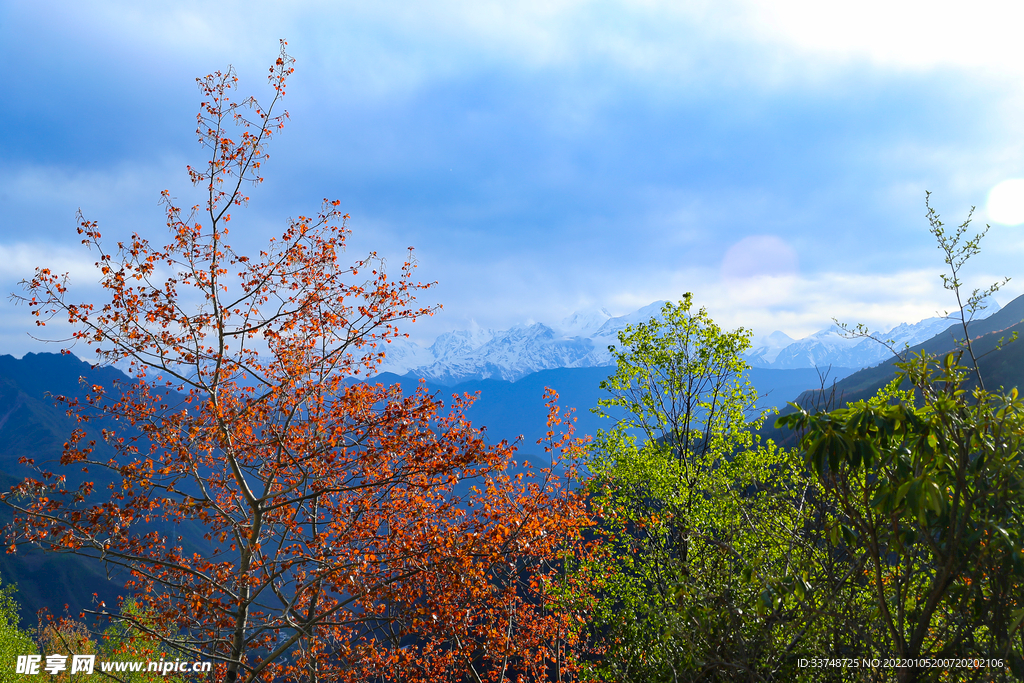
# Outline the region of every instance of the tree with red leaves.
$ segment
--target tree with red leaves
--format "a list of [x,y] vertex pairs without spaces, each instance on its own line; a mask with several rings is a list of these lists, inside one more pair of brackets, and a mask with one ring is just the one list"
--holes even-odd
[[[227,245],[230,211],[245,204],[244,185],[260,183],[266,144],[288,116],[274,115],[293,65],[283,43],[269,80],[275,92],[269,105],[231,99],[237,80],[232,69],[198,80],[204,97],[197,134],[211,155],[205,168],[188,170],[205,199],[186,214],[163,192],[171,244],[159,250],[138,233],[108,254],[96,223],[78,216],[83,243],[94,250],[106,301],[100,305],[70,303],[68,278],[41,267],[25,285],[27,302],[39,325],[66,318],[75,340],[94,347],[98,362],[129,367],[135,380],[120,387],[93,386],[85,400],[63,399],[80,424],[65,446],[60,465],[26,480],[2,497],[17,517],[8,529],[12,552],[21,542],[91,557],[128,573],[133,610],[97,611],[165,641],[184,657],[217,661],[217,681],[434,681],[567,680],[574,669],[566,660],[580,615],[552,605],[550,588],[559,553],[577,541],[586,520],[584,504],[570,485],[579,448],[550,397],[550,467],[537,472],[513,462],[514,447],[488,444],[464,417],[469,398],[456,399],[448,410],[423,388],[411,394],[357,379],[373,374],[400,322],[433,313],[432,307],[413,307],[415,295],[431,285],[414,282],[412,254],[392,280],[376,253],[345,267],[339,261],[348,232],[338,201],[325,201],[317,216],[293,219],[282,236],[252,258]],[[96,427],[115,455],[103,458],[90,434]],[[186,537],[188,527],[201,529],[200,549]]]

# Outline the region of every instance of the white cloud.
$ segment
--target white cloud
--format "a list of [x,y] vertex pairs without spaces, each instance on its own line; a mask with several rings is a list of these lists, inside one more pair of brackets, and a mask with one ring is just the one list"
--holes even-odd
[[747,1],[740,4],[744,11],[737,13],[744,30],[767,43],[775,43],[806,54],[838,60],[861,59],[883,67],[925,69],[946,66],[980,68],[997,72],[1019,74],[1024,68],[1024,44],[1020,39],[1020,26],[1024,16],[1024,8],[1019,3],[1002,0],[971,2],[867,0],[856,3],[831,3],[812,0],[774,0],[770,2]]
[[[67,212],[67,225],[72,233],[74,229],[74,211],[80,207],[86,212],[121,212],[132,209],[142,203],[155,207],[169,178],[184,178],[185,161],[174,160],[143,165],[124,163],[109,168],[73,170],[61,167],[30,164],[7,165],[0,168],[0,184],[8,204],[30,210],[61,208]],[[98,218],[90,214],[87,218]]]
[[[943,288],[936,269],[907,269],[886,274],[864,273],[822,272],[796,277],[776,278],[769,276],[748,279],[742,287],[700,287],[697,293],[717,322],[730,327],[742,326],[753,329],[760,335],[779,329],[797,339],[827,326],[833,318],[853,325],[862,323],[873,329],[888,329],[902,322],[912,323],[952,310],[957,305],[953,295]],[[965,288],[985,287],[998,279],[981,272],[965,276]],[[1016,287],[1001,294],[998,299],[1004,303],[1015,295]]]
[[[487,328],[502,329],[532,320],[551,324],[582,308],[604,307],[614,316],[630,313],[656,300],[679,300],[685,292],[693,292],[697,306],[704,306],[718,323],[728,328],[745,327],[763,335],[779,329],[799,339],[831,324],[832,317],[851,324],[863,323],[874,329],[888,329],[902,322],[916,322],[954,308],[955,300],[942,287],[937,268],[902,269],[886,274],[827,271],[801,274],[763,274],[745,278],[721,279],[718,267],[685,265],[672,269],[662,267],[643,270],[584,268],[577,266],[561,273],[537,264],[522,264],[511,260],[450,271],[433,297],[446,303],[445,310],[435,318],[404,329],[425,344],[442,331],[467,328],[472,320]],[[1000,278],[985,272],[975,272],[965,277],[967,289],[986,286]],[[1022,288],[1015,283],[997,297],[1002,304],[1021,293]]]
[[[324,97],[314,112],[333,112],[376,98],[398,98],[427,85],[505,69],[528,81],[534,71],[563,69],[569,86],[588,96],[569,98],[553,124],[585,130],[587,108],[602,108],[606,71],[618,70],[611,104],[633,97],[686,97],[702,88],[781,88],[810,77],[826,83],[857,70],[919,71],[962,69],[999,78],[1021,74],[1024,62],[1016,4],[988,2],[970,4],[885,2],[842,4],[802,1],[628,2],[445,0],[436,3],[299,1],[285,5],[262,2],[143,4],[122,0],[68,5],[44,1],[8,6],[9,18],[31,29],[20,34],[69,41],[67,61],[87,44],[101,74],[103,60],[122,59],[173,71],[176,82],[234,62],[242,75],[242,93],[259,92],[279,37],[289,38],[299,63],[291,99]],[[553,322],[586,305],[602,305],[619,314],[692,290],[725,324],[784,330],[796,337],[824,326],[832,316],[880,327],[930,316],[947,301],[933,271],[901,270],[889,275],[829,272],[796,275],[796,267],[723,282],[711,241],[724,248],[748,230],[784,233],[788,220],[812,240],[825,228],[820,218],[835,213],[833,197],[759,197],[757,188],[736,190],[734,198],[715,203],[714,195],[730,195],[729,178],[712,190],[679,189],[689,178],[666,177],[662,184],[680,195],[630,219],[629,236],[611,246],[607,233],[592,235],[594,242],[551,239],[554,246],[527,245],[503,256],[489,252],[487,240],[469,257],[431,233],[431,222],[410,241],[422,247],[423,279],[440,279],[441,287],[424,295],[424,303],[446,301],[447,311],[419,328],[431,331],[466,326],[473,319],[493,328],[532,318]],[[124,229],[162,227],[156,202],[160,188],[183,179],[184,160],[156,160],[147,167],[122,165],[105,170],[74,172],[45,166],[0,167],[0,186],[16,220],[3,226],[5,240],[30,239],[41,222],[72,236],[74,210],[81,205],[89,216]],[[968,196],[1019,173],[1021,88],[1015,80],[1007,90],[978,105],[982,117],[999,111],[1008,144],[973,145],[954,138],[944,147],[904,135],[842,153],[874,156],[876,167],[905,167],[887,200],[921,221],[923,189],[953,188]],[[354,253],[371,247],[400,257],[408,233],[386,216],[356,215]],[[7,281],[44,256],[65,259],[60,250],[10,243],[0,250],[2,277]],[[280,229],[282,214],[253,207],[253,238]],[[872,244],[843,255],[800,252],[806,271],[829,258],[863,262]],[[1019,259],[1021,240],[992,234],[999,251]],[[493,207],[480,211],[479,224],[516,211]],[[819,202],[814,216],[794,215],[812,200]],[[51,220],[30,223],[35,207],[43,207]],[[744,141],[760,132],[745,128],[736,132]],[[586,144],[597,147],[603,140],[587,131]],[[409,161],[397,153],[385,160],[389,165]],[[765,217],[782,216],[775,224],[757,225]],[[609,265],[605,251],[625,262]],[[566,232],[566,225],[551,225],[552,234]],[[899,256],[895,266],[919,263]],[[663,252],[680,262],[668,268]],[[713,265],[692,267],[702,257]],[[82,265],[67,256],[72,271]],[[740,150],[723,147],[723,156]]]
[[[517,70],[604,64],[638,74],[693,77],[718,82],[741,80],[766,85],[847,67],[850,62],[864,62],[880,68],[919,69],[950,67],[980,69],[996,74],[1019,74],[1024,68],[1024,44],[1018,37],[1022,9],[1017,3],[988,1],[969,3],[867,0],[854,4],[823,3],[812,0],[720,0],[716,2],[628,1],[597,3],[574,0],[528,0],[512,3],[495,0],[444,0],[432,3],[299,0],[284,5],[264,1],[204,3],[194,0],[165,4],[109,0],[79,6],[41,2],[15,10],[11,17],[70,36],[85,30],[109,57],[128,49],[138,59],[167,64],[169,58],[195,63],[216,58],[261,73],[279,38],[290,38],[293,53],[326,67],[343,83],[355,78],[370,92],[387,92],[504,64]],[[662,86],[692,87],[694,83],[669,81]]]
[[71,278],[83,282],[98,281],[94,265],[96,259],[84,246],[80,248],[67,248],[41,244],[21,243],[6,244],[0,243],[0,280],[9,286],[13,283],[32,277],[37,267],[45,267],[56,273],[68,273]]
[[66,339],[71,333],[66,321],[58,318],[48,322],[45,329],[39,327],[27,304],[16,302],[13,297],[29,294],[19,283],[24,280],[31,279],[37,267],[46,267],[56,274],[67,273],[71,282],[77,285],[74,295],[98,291],[98,280],[94,266],[95,258],[83,247],[79,249],[67,248],[44,244],[20,243],[0,243],[0,286],[4,295],[0,300],[0,353],[11,354],[19,357],[27,352],[55,352],[61,348],[59,344],[49,345],[40,340],[49,339]]

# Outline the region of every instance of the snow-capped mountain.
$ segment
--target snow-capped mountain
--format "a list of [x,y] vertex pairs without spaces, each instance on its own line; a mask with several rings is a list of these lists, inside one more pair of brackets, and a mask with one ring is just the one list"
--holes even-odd
[[[611,366],[614,362],[607,347],[617,344],[617,333],[625,328],[657,317],[664,302],[658,301],[627,315],[614,317],[601,308],[579,311],[551,326],[540,323],[520,325],[501,331],[477,328],[440,334],[427,348],[406,340],[396,340],[385,348],[386,361],[377,371],[412,375],[448,385],[464,381],[490,378],[514,381],[540,370]],[[846,339],[837,327],[831,326],[803,339],[795,340],[780,331],[754,338],[745,358],[753,367],[775,369],[827,367],[858,369],[874,365],[889,359],[892,352],[872,339]],[[954,323],[950,319],[931,318],[912,324],[902,324],[876,336],[882,339],[892,339],[894,349],[917,344],[945,331]],[[986,315],[1000,308],[993,302]]]
[[625,316],[613,317],[603,308],[579,311],[564,319],[555,327],[539,323],[519,325],[503,331],[478,329],[448,332],[438,336],[430,347],[425,348],[406,340],[394,340],[385,350],[387,359],[377,372],[390,372],[401,375],[413,374],[438,382],[449,384],[475,379],[493,378],[514,381],[529,374],[545,369],[607,366],[614,364],[607,346],[617,343],[617,333],[628,325],[644,322],[658,315],[664,302],[658,301]]
[[751,341],[751,348],[745,356],[748,362],[754,367],[770,367],[782,350],[797,341],[780,331],[774,331],[768,336],[755,336]]
[[462,330],[444,333],[438,336],[429,348],[430,360],[422,364],[443,363],[452,363],[473,352],[492,340],[495,336],[495,330],[477,328],[470,330]]
[[609,320],[613,318],[603,307],[576,312],[561,321],[557,329],[561,333],[567,336],[588,336],[596,332]]
[[[774,357],[760,349],[754,349],[744,356],[753,367],[776,368],[840,367],[858,369],[876,365],[893,357],[893,350],[901,351],[908,346],[913,346],[947,331],[956,321],[941,317],[931,317],[913,324],[903,323],[885,332],[872,332],[876,339],[890,342],[892,350],[874,339],[866,338],[846,338],[838,327],[833,325],[800,340],[792,341],[776,351]],[[992,301],[985,311],[985,317],[999,310],[999,305]],[[772,334],[786,336],[779,331]]]
[[448,384],[452,384],[470,379],[483,379],[491,377],[514,381],[526,375],[540,370],[563,367],[579,367],[578,362],[593,351],[593,342],[589,339],[579,336],[568,338],[557,334],[551,327],[538,323],[528,326],[518,326],[496,334],[480,346],[471,349],[467,346],[466,351],[457,357],[444,360],[440,358],[429,365],[415,368],[415,372],[428,379]]

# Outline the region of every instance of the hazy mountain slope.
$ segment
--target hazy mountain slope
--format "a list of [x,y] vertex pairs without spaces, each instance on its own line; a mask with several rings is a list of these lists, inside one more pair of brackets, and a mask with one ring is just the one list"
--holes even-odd
[[[992,384],[994,388],[1001,385],[1007,388],[1017,386],[1022,378],[1018,373],[1019,365],[1017,359],[1024,349],[1024,341],[1007,345],[1000,351],[994,351],[1000,337],[1008,337],[1015,331],[1024,331],[1020,323],[1024,320],[1024,295],[1014,300],[990,317],[969,323],[968,330],[977,355],[982,356],[979,363],[987,383]],[[855,401],[871,396],[895,375],[894,359],[890,359],[883,364],[854,373],[837,384],[838,389],[847,401]],[[957,341],[963,339],[964,333],[961,323],[949,325],[943,331],[926,341],[911,347],[908,353],[917,353],[924,351],[931,354],[940,355],[955,349]]]
[[[1024,382],[1024,339],[1008,344],[997,350],[1001,339],[1008,340],[1014,331],[1024,336],[1024,295],[1011,302],[990,317],[970,323],[968,329],[975,352],[979,357],[979,367],[988,389],[1021,387]],[[868,399],[895,377],[896,370],[894,358],[885,363],[853,373],[835,384],[835,393],[838,405]],[[963,326],[957,322],[932,338],[909,349],[910,354],[924,352],[940,356],[956,349],[956,342],[964,337]],[[809,410],[821,405],[824,398],[820,391],[811,390],[801,394],[793,400]],[[762,433],[778,440],[792,441],[791,436],[770,428]],[[975,380],[968,375],[967,384],[972,387]],[[969,357],[961,362],[969,366]],[[783,412],[791,412],[793,408],[788,408]]]
[[797,341],[781,331],[775,331],[768,335],[751,339],[751,347],[743,357],[754,367],[770,367],[784,349]]
[[[502,439],[513,441],[520,435],[524,436],[521,448],[524,453],[539,456],[543,451],[535,443],[546,431],[546,410],[543,403],[544,388],[549,386],[559,392],[559,406],[575,409],[577,435],[593,434],[599,429],[608,429],[611,422],[589,412],[606,393],[598,385],[613,372],[611,367],[589,367],[585,368],[559,368],[532,373],[514,382],[492,379],[473,380],[450,386],[426,381],[427,389],[438,393],[447,405],[452,394],[474,394],[479,391],[480,395],[467,414],[473,425],[486,427],[489,440],[496,442]],[[761,396],[760,406],[766,408],[783,406],[805,390],[820,386],[819,373],[813,369],[772,369],[752,368],[748,377]],[[386,373],[371,380],[387,385],[397,383],[407,391],[413,391],[420,383],[411,377]],[[835,368],[829,377],[845,377],[853,370]]]
[[[20,360],[8,355],[0,356],[0,490],[6,491],[23,478],[40,476],[31,466],[19,462],[21,458],[30,458],[42,469],[55,469],[63,451],[63,445],[74,428],[82,426],[68,417],[63,406],[55,404],[54,396],[63,395],[84,399],[86,389],[79,381],[84,378],[87,386],[99,383],[112,392],[115,382],[129,384],[133,380],[114,368],[93,368],[73,355],[45,354],[28,354]],[[102,565],[96,561],[72,555],[58,554],[22,546],[17,553],[0,555],[0,576],[5,581],[18,581],[23,614],[34,624],[36,610],[43,607],[62,615],[66,604],[74,614],[92,605],[94,592],[103,600],[113,601],[121,591],[125,579],[119,575],[108,578]],[[202,537],[203,532],[194,522],[176,525],[154,522],[146,527],[171,536],[181,536],[187,552],[206,550],[210,546]],[[87,474],[76,468],[61,470],[67,477],[66,487],[73,488],[87,478],[101,489],[113,480],[105,470],[94,469]],[[94,456],[99,459],[115,458],[116,454],[95,433],[102,427],[114,428],[115,424],[101,421],[87,425],[91,437],[96,438]],[[0,504],[0,524],[7,524],[13,519],[10,509]]]
[[[121,374],[115,370],[90,370],[88,365],[74,357],[54,354],[28,354],[22,360],[0,355],[0,490],[6,491],[26,477],[38,475],[31,467],[19,462],[22,457],[33,459],[42,468],[52,467],[59,460],[67,437],[76,425],[47,395],[48,390],[55,394],[84,395],[78,380],[82,375],[91,383],[108,383]],[[114,601],[119,594],[124,579],[110,582],[99,563],[75,556],[48,553],[36,548],[21,546],[17,554],[0,554],[0,575],[5,583],[18,583],[22,616],[27,625],[35,625],[35,611],[44,606],[54,614],[63,614],[66,604],[73,614],[93,606],[93,593],[101,600]],[[5,525],[13,519],[12,510],[0,504],[0,523]],[[83,479],[81,473],[72,472],[67,485],[75,486]],[[107,458],[114,454],[100,442],[98,453]]]

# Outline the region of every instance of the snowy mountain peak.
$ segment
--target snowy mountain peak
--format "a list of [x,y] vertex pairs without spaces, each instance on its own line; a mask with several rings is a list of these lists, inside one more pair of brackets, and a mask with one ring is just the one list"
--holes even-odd
[[429,348],[433,361],[445,362],[453,360],[478,349],[494,338],[495,332],[490,329],[477,328],[470,330],[461,330],[443,333],[436,338],[434,342]]
[[756,337],[752,340],[753,345],[778,347],[784,347],[796,341],[784,332],[777,330],[766,336]]
[[783,332],[777,330],[766,336],[755,336],[751,341],[751,347],[746,355],[749,362],[753,365],[770,365],[778,356],[782,350],[796,341]]
[[613,316],[603,307],[586,309],[575,312],[561,321],[558,327],[559,331],[566,336],[589,336],[595,332]]
[[619,331],[623,330],[629,325],[635,325],[649,321],[652,318],[661,318],[661,309],[666,302],[664,301],[656,301],[632,313],[622,316],[611,318],[604,323],[594,334],[595,337],[610,337],[614,339]]
[[[497,378],[514,381],[537,371],[558,368],[610,366],[614,363],[607,346],[617,344],[617,334],[628,325],[636,325],[661,316],[662,300],[625,315],[613,318],[604,308],[593,308],[575,312],[554,326],[537,323],[518,325],[503,331],[478,328],[448,332],[438,336],[431,346],[425,348],[407,340],[397,340],[386,348],[386,361],[377,371],[414,375],[442,383],[452,384],[472,379]],[[838,327],[832,325],[796,341],[780,330],[754,338],[745,358],[755,368],[809,368],[813,367],[860,368],[878,364],[891,356],[891,350],[871,339],[846,338]],[[955,321],[945,318],[930,318],[911,324],[904,323],[876,336],[881,339],[892,339],[895,349],[917,344],[946,331]],[[985,315],[1000,309],[997,304],[985,309]]]
[[[863,337],[847,337],[841,328],[832,325],[809,336],[786,345],[772,354],[761,347],[753,349],[745,355],[751,366],[767,368],[798,368],[831,366],[857,369],[876,365],[891,358],[894,351],[918,344],[948,330],[956,322],[948,318],[932,317],[913,323],[905,323],[895,326],[887,332],[871,332],[875,339]],[[999,309],[997,305],[985,310],[987,314]]]

